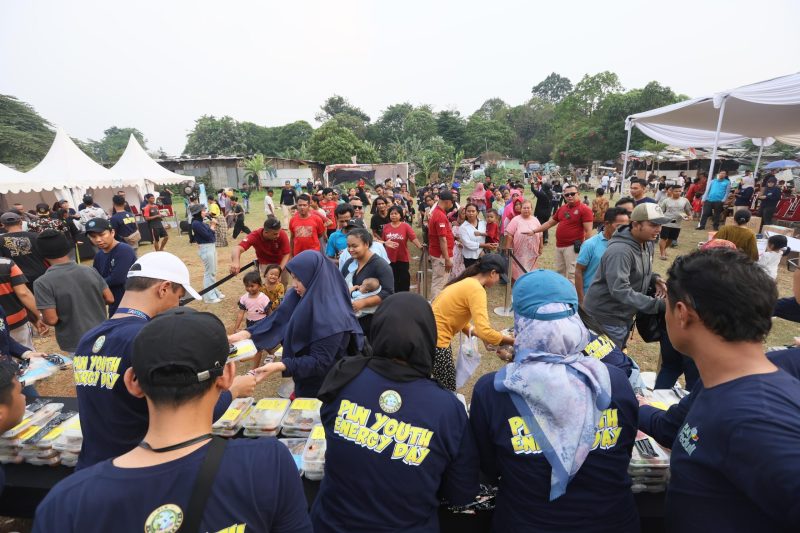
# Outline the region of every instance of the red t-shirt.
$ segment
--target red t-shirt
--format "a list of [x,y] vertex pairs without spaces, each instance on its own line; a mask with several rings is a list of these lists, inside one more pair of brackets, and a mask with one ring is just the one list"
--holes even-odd
[[583,222],[593,223],[594,217],[591,208],[582,203],[578,203],[577,205],[571,206],[567,204],[558,209],[553,217],[558,223],[556,230],[556,246],[561,248],[573,245],[575,241],[583,241],[585,237],[584,234]]
[[263,230],[257,230],[252,232],[238,244],[245,251],[252,247],[255,251],[258,262],[263,265],[272,264],[280,264],[284,256],[290,252],[290,248],[289,237],[285,231],[280,229],[277,238],[273,240],[269,240],[263,239]]
[[500,232],[499,231],[499,225],[496,223],[487,223],[485,232],[486,234],[486,243],[488,244],[499,243]]
[[336,201],[324,201],[319,203],[320,207],[325,210],[327,216],[329,220],[335,224],[336,222],[335,213],[334,213],[337,206],[338,205]]
[[445,237],[447,244],[447,254],[451,259],[453,255],[454,239],[451,226],[444,211],[437,205],[432,211],[430,216],[428,225],[429,245],[429,252],[431,257],[442,258],[442,252],[439,241],[439,237]]
[[294,242],[294,246],[293,255],[297,255],[303,251],[308,250],[312,250],[321,251],[319,237],[325,233],[325,226],[322,217],[311,214],[306,218],[302,218],[298,215],[292,217],[289,224],[289,228],[293,236]]
[[401,222],[397,229],[390,224],[384,224],[382,237],[384,241],[392,241],[398,243],[398,248],[393,248],[385,246],[386,253],[391,263],[400,262],[409,263],[409,254],[407,245],[407,241],[417,239],[416,235],[411,226],[404,222]]

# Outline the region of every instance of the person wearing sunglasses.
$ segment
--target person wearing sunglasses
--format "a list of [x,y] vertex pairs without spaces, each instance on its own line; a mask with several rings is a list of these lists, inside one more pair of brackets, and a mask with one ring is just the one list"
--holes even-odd
[[559,208],[547,222],[526,234],[532,236],[556,226],[556,271],[574,283],[576,262],[581,244],[591,236],[594,214],[590,207],[582,203],[576,185],[566,185],[563,190],[564,205]]
[[359,197],[355,196],[351,198],[349,204],[353,208],[354,212],[354,218],[363,219],[364,209],[364,203]]

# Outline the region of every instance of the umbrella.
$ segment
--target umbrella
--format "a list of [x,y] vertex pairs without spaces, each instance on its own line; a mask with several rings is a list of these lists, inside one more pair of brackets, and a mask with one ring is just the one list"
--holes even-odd
[[778,160],[780,161],[775,161],[768,164],[762,168],[770,170],[773,169],[777,169],[796,168],[800,167],[800,163],[792,160]]

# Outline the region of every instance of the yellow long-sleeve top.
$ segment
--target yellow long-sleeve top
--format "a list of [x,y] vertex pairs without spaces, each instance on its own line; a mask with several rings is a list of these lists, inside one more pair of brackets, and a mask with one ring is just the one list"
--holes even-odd
[[469,277],[445,288],[434,300],[432,305],[437,327],[437,348],[447,348],[457,333],[467,327],[471,319],[474,326],[474,334],[482,340],[490,344],[499,345],[503,338],[502,334],[491,327],[488,317],[487,306],[487,295],[483,286],[475,278]]

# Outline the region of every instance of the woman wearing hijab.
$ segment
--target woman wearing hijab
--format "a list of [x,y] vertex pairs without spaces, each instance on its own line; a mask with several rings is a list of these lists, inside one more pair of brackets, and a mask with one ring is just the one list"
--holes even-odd
[[504,234],[506,228],[513,218],[521,214],[521,211],[523,199],[521,196],[514,196],[510,204],[505,207],[503,215],[503,222],[501,230]]
[[251,337],[258,349],[271,349],[282,343],[283,353],[282,361],[269,363],[257,369],[257,373],[270,373],[282,372],[284,377],[294,377],[296,397],[316,397],[324,378],[336,361],[346,355],[350,346],[359,349],[363,342],[362,331],[353,313],[350,299],[345,282],[333,263],[316,251],[307,250],[297,255],[286,264],[286,270],[291,274],[294,284],[286,293],[283,301],[271,315],[243,331],[228,337],[233,342]]
[[365,356],[348,357],[338,362],[327,376],[319,394],[323,404],[321,415],[327,441],[325,475],[312,509],[312,521],[316,533],[394,531],[439,532],[437,512],[441,496],[456,506],[472,502],[478,491],[478,457],[464,407],[455,396],[430,379],[437,333],[435,320],[429,304],[419,295],[405,292],[390,296],[374,315],[372,326],[372,353]]
[[478,182],[475,187],[474,191],[468,198],[470,204],[473,204],[477,207],[478,211],[485,214],[487,206],[486,205],[486,191],[483,183]]
[[484,375],[475,386],[471,405],[470,420],[478,445],[483,473],[491,479],[498,479],[499,489],[492,531],[528,531],[639,532],[639,521],[627,471],[637,430],[637,401],[623,371],[581,353],[591,336],[577,314],[578,306],[576,288],[566,279],[552,271],[538,270],[520,277],[513,289],[516,337],[514,362],[497,372]]
[[[514,339],[492,328],[488,318],[486,289],[497,285],[507,268],[507,261],[500,254],[488,254],[481,257],[458,277],[449,282],[444,290],[431,302],[438,332],[434,360],[433,377],[445,388],[455,391],[456,387],[455,363],[451,346],[452,339],[460,332],[469,336],[473,333],[485,343],[493,345],[510,345],[514,343]],[[475,327],[469,326],[471,320]]]

